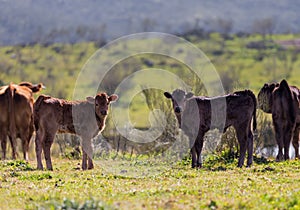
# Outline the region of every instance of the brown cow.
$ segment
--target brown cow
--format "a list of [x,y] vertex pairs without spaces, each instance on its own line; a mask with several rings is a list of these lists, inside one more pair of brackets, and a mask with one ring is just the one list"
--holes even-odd
[[[280,83],[276,83],[266,84],[262,87],[258,95],[258,100],[259,108],[263,110],[264,112],[272,114],[273,123],[275,131],[276,140],[279,149],[276,158],[277,161],[288,160],[289,158],[289,150],[291,139],[293,138],[292,144],[295,150],[295,154],[296,158],[299,158],[299,139],[300,117],[300,110],[299,106],[300,96],[300,91],[297,87],[293,86],[289,86],[286,80],[282,80]],[[284,155],[283,152],[283,148],[284,150]]]
[[109,106],[110,102],[117,101],[118,96],[114,94],[109,96],[105,93],[98,93],[95,98],[93,97],[88,97],[83,101],[68,101],[43,95],[39,96],[34,106],[34,122],[36,130],[36,144],[37,166],[38,169],[43,169],[41,157],[41,153],[43,149],[46,162],[47,170],[53,170],[50,154],[50,150],[56,132],[65,133],[65,132],[79,135],[82,139],[82,150],[83,154],[82,161],[82,169],[84,170],[93,168],[92,155],[92,148],[91,139],[104,129]]
[[23,156],[26,161],[28,160],[28,153],[30,140],[32,136],[34,130],[33,121],[33,105],[34,101],[33,94],[38,92],[44,87],[41,83],[34,85],[28,82],[23,82],[18,85],[14,84],[7,85],[0,88],[0,108],[1,112],[0,121],[0,133],[2,152],[2,158],[5,159],[6,157],[6,139],[8,135],[11,143],[12,149],[12,158],[15,159],[16,157],[16,138],[21,138],[22,142],[23,152]]
[[186,94],[183,90],[179,90],[177,89],[171,94],[167,92],[164,93],[165,97],[172,99],[173,109],[178,120],[179,125],[184,132],[189,138],[191,143],[192,167],[202,167],[201,154],[203,143],[203,139],[206,132],[211,129],[218,128],[225,132],[228,127],[232,126],[235,128],[240,148],[240,154],[238,162],[238,167],[243,167],[246,149],[248,153],[247,166],[251,166],[253,159],[253,136],[251,128],[251,121],[253,117],[253,129],[256,130],[256,99],[254,94],[249,90],[235,92],[227,95],[212,98],[197,96],[192,97],[191,93]]

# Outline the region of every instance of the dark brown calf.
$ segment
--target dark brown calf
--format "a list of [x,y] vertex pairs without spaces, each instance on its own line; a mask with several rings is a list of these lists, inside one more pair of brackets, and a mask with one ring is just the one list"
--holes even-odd
[[172,99],[172,105],[180,127],[189,138],[191,143],[192,167],[202,167],[201,154],[203,143],[203,139],[206,132],[211,129],[218,128],[225,132],[228,127],[232,126],[235,128],[240,148],[240,154],[238,163],[238,167],[243,167],[245,155],[247,149],[248,153],[247,166],[251,166],[253,159],[253,136],[251,128],[251,121],[253,117],[253,129],[256,130],[256,99],[254,94],[249,90],[235,92],[227,95],[211,98],[198,96],[193,98],[191,93],[186,94],[184,91],[176,89],[172,94],[166,92],[164,93],[165,97]]
[[289,149],[291,140],[295,150],[295,154],[296,158],[300,158],[299,151],[299,140],[300,118],[300,91],[297,87],[293,86],[289,86],[286,80],[282,80],[280,83],[276,83],[266,84],[262,87],[258,95],[259,108],[263,110],[264,112],[272,114],[273,123],[275,131],[276,141],[278,145],[278,153],[276,159],[277,161],[288,160],[289,158]]
[[51,97],[49,96],[41,95],[37,100],[34,106],[34,122],[36,130],[36,144],[37,166],[38,169],[43,169],[41,157],[41,153],[43,149],[46,162],[47,169],[52,170],[52,164],[50,154],[50,149],[56,133],[58,132],[63,133],[70,133],[79,135],[82,139],[82,150],[83,154],[82,161],[82,169],[84,170],[93,168],[92,153],[93,152],[92,148],[91,139],[104,129],[109,106],[110,102],[117,100],[118,96],[114,94],[109,96],[105,93],[100,93],[93,97],[88,97],[83,101],[68,101]]

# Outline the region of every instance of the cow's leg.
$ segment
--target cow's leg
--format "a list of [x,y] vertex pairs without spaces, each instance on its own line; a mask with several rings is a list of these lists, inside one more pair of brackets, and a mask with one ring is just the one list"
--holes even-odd
[[44,140],[44,135],[41,129],[39,129],[36,133],[35,143],[35,147],[37,163],[37,169],[42,170],[43,170],[42,159],[41,160],[42,147],[42,143]]
[[12,151],[12,159],[14,159],[14,161],[17,157],[17,150],[16,152],[17,148],[17,144],[16,137],[13,137],[9,136],[9,139]]
[[16,149],[17,145],[16,140],[16,138],[14,134],[10,135],[9,137],[12,149],[12,159],[16,159],[17,154]]
[[282,126],[280,126],[280,125],[274,117],[273,116],[273,121],[275,133],[275,136],[278,147],[278,153],[276,157],[276,161],[279,162],[284,160],[283,154],[283,150],[282,152],[284,146],[283,139],[283,133]]
[[195,145],[191,148],[190,153],[191,151],[192,164],[192,168],[193,168],[197,167],[197,163],[196,165],[197,161],[196,150]]
[[26,138],[24,139],[22,139],[22,144],[23,156],[24,160],[28,162],[28,158],[29,160],[28,156],[29,144],[29,140],[28,142]]
[[93,169],[94,167],[93,161],[91,157],[88,157],[88,169]]
[[240,148],[240,153],[238,163],[238,167],[242,167],[244,163],[245,156],[248,144],[248,126],[244,124],[240,125],[234,126],[236,131],[236,133]]
[[202,167],[202,161],[201,154],[203,146],[203,141],[204,133],[199,133],[195,142],[196,158],[196,166],[200,168]]
[[82,149],[82,154],[83,152],[82,159],[82,170],[86,170],[87,168],[87,155],[83,148]]
[[293,139],[292,143],[295,150],[295,157],[296,159],[300,159],[299,150],[299,131],[300,125],[297,125],[294,131]]
[[2,160],[5,160],[6,158],[6,149],[7,139],[7,135],[4,133],[3,132],[0,138],[2,139],[0,139],[1,143],[2,155]]
[[91,142],[91,138],[87,137],[88,138],[82,138],[82,150],[83,154],[82,161],[82,170],[91,169],[95,168],[94,167],[92,159],[93,154],[93,150]]
[[45,141],[43,141],[43,145],[42,143],[45,158],[46,164],[47,169],[49,170],[53,170],[51,158],[51,151],[50,151],[52,143],[53,143],[55,135],[56,132],[54,131],[46,131],[45,137]]
[[21,136],[22,145],[23,155],[24,160],[28,161],[29,143],[30,145],[31,136],[32,136],[29,132],[29,130],[25,131],[24,130]]
[[287,125],[284,129],[285,132],[284,133],[283,139],[284,147],[284,160],[289,160],[289,151],[291,140],[293,136],[294,130],[294,126],[292,125]]
[[252,165],[253,161],[253,134],[250,127],[249,127],[248,131],[248,135],[247,150],[248,155],[247,160],[247,167],[250,167]]

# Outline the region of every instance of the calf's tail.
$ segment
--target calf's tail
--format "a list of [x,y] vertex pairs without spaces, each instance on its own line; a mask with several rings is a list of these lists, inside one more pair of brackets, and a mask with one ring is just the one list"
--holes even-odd
[[252,125],[253,131],[256,131],[257,127],[257,120],[256,116],[257,102],[255,94],[250,90],[247,90],[248,94],[252,99],[254,104],[254,109],[252,115],[253,120],[252,121]]
[[15,113],[14,100],[15,89],[11,82],[7,89],[7,94],[6,94],[8,98],[8,105],[9,123],[9,131],[10,135],[12,138],[15,137],[16,133]]

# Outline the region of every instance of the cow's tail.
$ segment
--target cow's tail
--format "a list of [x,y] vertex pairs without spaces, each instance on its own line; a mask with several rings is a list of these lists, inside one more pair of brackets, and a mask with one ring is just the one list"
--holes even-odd
[[50,96],[42,95],[40,95],[36,101],[35,100],[33,111],[34,121],[34,125],[37,132],[39,128],[39,121],[40,107],[43,101],[49,98],[50,98]]
[[8,121],[9,126],[8,131],[9,129],[9,135],[12,148],[12,156],[14,160],[18,154],[17,155],[16,148],[16,128],[15,115],[14,98],[15,92],[16,90],[13,84],[11,82],[8,86],[7,90],[6,88],[6,93],[8,104],[8,109],[9,123]]
[[[293,94],[286,80],[284,78],[280,83],[279,87],[278,89],[281,95],[280,98],[286,97],[286,103],[288,103],[288,112],[291,120],[294,122],[296,121],[295,109],[293,101],[294,101]],[[280,101],[283,103],[285,102]]]
[[8,103],[8,107],[9,125],[9,130],[10,136],[11,138],[15,138],[16,131],[15,114],[14,99],[15,91],[16,91],[12,83],[10,83],[7,89],[7,95],[6,93]]
[[257,121],[256,114],[257,106],[257,102],[255,94],[250,90],[247,90],[248,94],[252,99],[254,104],[254,109],[252,115],[253,120],[252,121],[252,125],[253,131],[256,131],[257,127]]

